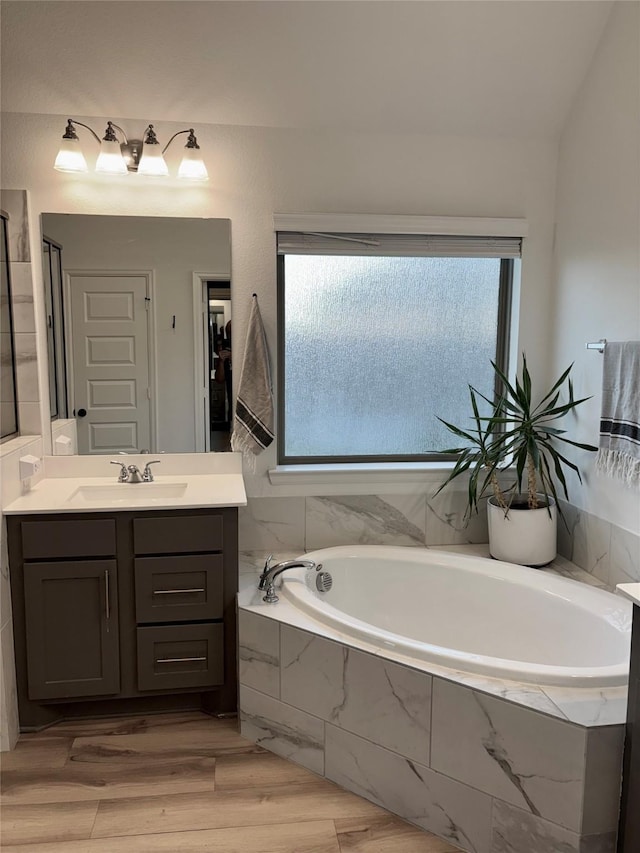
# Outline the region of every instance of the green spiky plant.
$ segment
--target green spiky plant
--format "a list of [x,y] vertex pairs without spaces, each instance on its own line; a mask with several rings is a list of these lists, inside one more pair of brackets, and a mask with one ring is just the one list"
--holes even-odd
[[[499,400],[492,401],[469,384],[473,426],[466,430],[438,418],[452,433],[467,442],[466,446],[448,449],[442,452],[459,456],[453,469],[436,494],[459,475],[469,473],[468,502],[465,518],[478,509],[478,502],[490,491],[498,504],[507,513],[515,497],[524,493],[523,482],[526,474],[527,507],[531,510],[545,505],[550,513],[551,497],[555,501],[558,512],[562,516],[554,476],[561,486],[564,496],[569,499],[563,466],[573,470],[582,483],[579,468],[557,450],[556,443],[563,443],[586,451],[596,451],[598,447],[573,441],[565,437],[566,431],[552,425],[589,398],[575,399],[570,374],[573,365],[569,366],[537,405],[533,405],[531,376],[523,353],[522,378],[515,377],[515,386],[495,363],[491,362],[503,390]],[[501,484],[501,474],[515,464],[515,481],[506,487]],[[480,415],[479,398],[489,404],[491,415]],[[566,382],[569,400],[560,403],[560,395]]]

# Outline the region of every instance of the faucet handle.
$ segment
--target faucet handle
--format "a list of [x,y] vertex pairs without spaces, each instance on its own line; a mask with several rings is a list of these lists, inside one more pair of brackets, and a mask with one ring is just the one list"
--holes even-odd
[[266,560],[261,574],[259,579],[259,583],[258,588],[263,591],[266,587],[265,583],[266,577],[271,567],[271,562],[273,558],[273,554],[269,554]]
[[150,466],[154,464],[159,464],[162,460],[154,460],[146,463],[143,473],[143,482],[152,482],[154,478]]
[[121,469],[120,473],[118,477],[118,482],[122,483],[127,482],[128,476],[127,466],[123,462],[111,460],[110,464],[120,465]]

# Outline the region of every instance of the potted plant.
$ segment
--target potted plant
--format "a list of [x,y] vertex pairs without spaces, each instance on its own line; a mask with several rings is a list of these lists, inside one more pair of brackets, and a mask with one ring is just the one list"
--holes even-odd
[[[465,445],[443,451],[458,456],[453,469],[436,494],[459,475],[468,474],[468,502],[465,518],[478,509],[478,503],[489,491],[488,516],[490,554],[496,559],[537,567],[548,564],[556,556],[556,512],[562,516],[554,477],[561,486],[564,496],[569,499],[564,471],[565,466],[575,472],[581,482],[579,468],[557,450],[559,442],[588,451],[597,451],[594,446],[573,441],[565,437],[566,431],[555,426],[556,422],[589,398],[575,399],[569,375],[573,365],[569,366],[538,403],[534,404],[531,378],[524,353],[522,375],[512,384],[496,364],[492,364],[502,389],[502,395],[494,402],[469,385],[473,425],[466,430],[438,418],[453,434],[465,441]],[[505,476],[513,466],[515,477],[505,486]],[[565,382],[568,390],[568,400],[562,403],[560,398]]]

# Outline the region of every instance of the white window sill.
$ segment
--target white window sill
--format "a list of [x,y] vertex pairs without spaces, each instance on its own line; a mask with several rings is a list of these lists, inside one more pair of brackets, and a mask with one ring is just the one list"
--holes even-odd
[[396,463],[363,463],[291,465],[281,465],[267,471],[271,485],[342,485],[379,483],[392,484],[422,483],[426,484],[441,483],[453,468],[454,462],[425,462],[419,463],[400,462]]

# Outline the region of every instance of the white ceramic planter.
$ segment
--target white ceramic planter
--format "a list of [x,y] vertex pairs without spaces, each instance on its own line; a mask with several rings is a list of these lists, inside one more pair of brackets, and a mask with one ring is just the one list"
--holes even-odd
[[[557,541],[557,516],[555,502],[551,499],[550,514],[546,506],[533,510],[526,508],[527,497],[518,495],[524,505],[522,509],[512,505],[506,515],[492,496],[488,502],[489,547],[491,556],[499,560],[534,567],[541,567],[551,562],[556,557]],[[518,504],[519,500],[514,500],[514,504]]]

